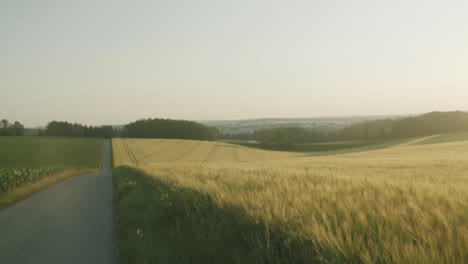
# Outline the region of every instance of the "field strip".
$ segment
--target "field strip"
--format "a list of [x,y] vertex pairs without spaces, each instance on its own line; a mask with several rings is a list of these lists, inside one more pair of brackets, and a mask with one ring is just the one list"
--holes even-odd
[[400,147],[404,147],[414,145],[420,142],[424,141],[440,136],[439,134],[435,134],[437,135],[433,135],[426,137],[421,138],[414,140],[401,144],[394,146],[394,148]]

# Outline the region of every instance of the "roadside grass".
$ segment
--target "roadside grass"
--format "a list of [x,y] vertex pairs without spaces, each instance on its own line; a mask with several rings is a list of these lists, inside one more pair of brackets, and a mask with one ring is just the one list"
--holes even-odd
[[50,175],[39,180],[35,182],[24,185],[20,187],[17,187],[0,196],[0,209],[7,207],[18,201],[26,198],[34,194],[46,189],[51,186],[74,176],[81,175],[81,174],[93,172],[93,170],[67,170],[54,174]]
[[210,195],[149,176],[142,171],[129,167],[118,167],[114,171],[116,193],[115,204],[117,219],[117,235],[118,239],[117,254],[121,263],[308,263],[315,258],[313,245],[310,241],[298,239],[284,233],[279,229],[272,228],[257,219],[248,216],[243,208],[232,206],[219,206]]

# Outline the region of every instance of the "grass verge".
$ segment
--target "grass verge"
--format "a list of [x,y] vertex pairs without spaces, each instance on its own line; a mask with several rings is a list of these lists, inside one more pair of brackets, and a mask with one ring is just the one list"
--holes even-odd
[[[318,259],[313,257],[317,255],[310,241],[294,238],[255,219],[246,216],[242,209],[234,207],[219,206],[209,195],[201,193],[189,188],[182,187],[148,176],[144,172],[128,167],[118,167],[114,171],[116,193],[115,206],[117,217],[117,257],[121,263],[323,263]],[[328,255],[323,250],[321,256]],[[335,258],[329,253],[331,259]]]
[[62,172],[45,177],[36,182],[25,185],[11,190],[0,197],[0,209],[7,207],[18,201],[26,198],[47,188],[69,178],[86,173],[94,171],[92,170],[68,170]]

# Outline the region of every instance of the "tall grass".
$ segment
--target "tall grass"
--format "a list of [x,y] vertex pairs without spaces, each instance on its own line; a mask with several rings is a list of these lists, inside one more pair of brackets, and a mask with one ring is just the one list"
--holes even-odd
[[[238,208],[237,213],[242,215],[233,218],[247,219],[265,228],[253,232],[244,226],[233,225],[229,220],[217,224],[228,228],[236,228],[238,243],[249,245],[249,252],[265,252],[255,260],[266,263],[278,262],[333,263],[468,263],[468,143],[448,143],[428,146],[412,146],[337,156],[319,157],[289,157],[271,162],[230,162],[189,163],[148,162],[144,165],[135,166],[154,179],[155,186],[167,185],[174,189],[189,189],[198,194],[208,196],[217,208]],[[210,236],[225,229],[200,229],[188,221],[184,229],[201,236]],[[270,245],[289,258],[282,258],[277,254],[267,254]],[[201,201],[190,205],[199,208],[212,208],[207,202]],[[185,201],[184,196],[173,196],[173,200]],[[194,215],[192,221],[203,219],[200,215]],[[237,262],[231,255],[230,262]],[[143,231],[147,236],[155,235]],[[237,245],[225,241],[233,247]],[[147,208],[151,208],[151,204],[146,204]],[[143,152],[151,150],[138,149]]]
[[307,250],[310,246],[304,247],[304,242],[297,240],[293,241],[289,235],[278,232],[270,232],[265,224],[247,216],[242,208],[231,206],[220,207],[213,200],[211,196],[197,191],[153,178],[138,170],[127,167],[120,167],[115,170],[116,195],[118,199],[116,203],[117,216],[118,254],[121,263],[305,263],[309,256]]

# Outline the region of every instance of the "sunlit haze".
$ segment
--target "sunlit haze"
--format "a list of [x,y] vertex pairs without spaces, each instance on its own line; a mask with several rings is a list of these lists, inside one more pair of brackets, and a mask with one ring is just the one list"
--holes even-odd
[[405,0],[383,1],[242,1],[174,1],[14,1],[0,0],[0,117],[20,121],[29,127],[43,125],[52,120],[63,120],[88,124],[124,124],[140,118],[155,117],[198,120],[215,119],[240,119],[270,117],[306,117],[421,113],[436,110],[468,110],[468,1],[411,1]]

